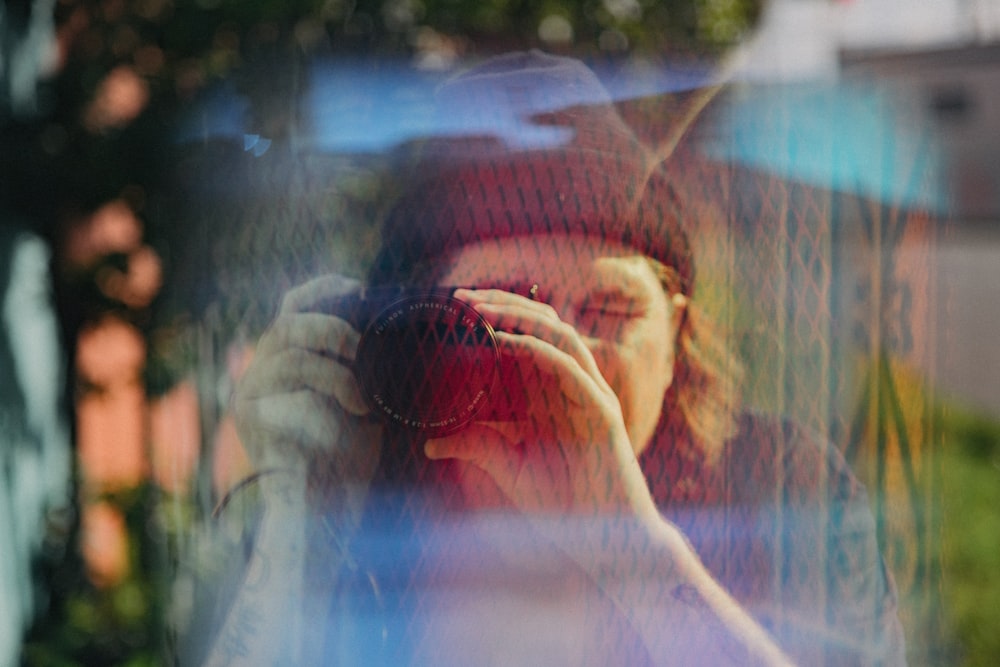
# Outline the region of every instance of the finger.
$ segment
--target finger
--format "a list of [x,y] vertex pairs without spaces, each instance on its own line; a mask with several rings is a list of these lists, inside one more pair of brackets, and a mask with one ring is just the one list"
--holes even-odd
[[567,352],[577,359],[578,363],[600,383],[604,383],[604,379],[592,354],[580,335],[572,326],[562,321],[555,309],[547,303],[539,302],[517,294],[497,289],[476,290],[460,289],[455,291],[455,296],[472,305],[496,329],[512,330],[518,333],[528,333],[548,341]]
[[[309,389],[261,398],[243,404],[240,410],[239,430],[242,440],[247,443],[269,443],[251,452],[258,467],[282,467],[288,464],[286,458],[289,451],[324,452],[323,457],[335,463],[335,469],[326,472],[344,479],[363,479],[371,464],[371,458],[378,450],[380,425],[348,416],[331,409],[327,401]],[[285,443],[293,447],[274,447],[275,443]],[[272,457],[275,461],[261,460]]]
[[432,459],[454,459],[468,463],[484,471],[502,492],[518,506],[526,510],[564,509],[572,481],[564,447],[557,441],[546,443],[511,439],[488,423],[474,425],[462,433],[438,439],[429,440],[425,445],[425,454]]
[[499,332],[503,331],[532,336],[547,342],[569,355],[587,373],[591,376],[598,385],[605,386],[606,382],[590,350],[578,332],[569,324],[560,320],[536,316],[534,312],[520,304],[506,305],[491,303],[483,303],[476,306],[476,310]]
[[348,413],[360,416],[368,414],[370,410],[362,395],[360,387],[352,371],[338,361],[318,354],[295,348],[290,348],[265,357],[258,355],[237,392],[240,398],[259,398],[304,389],[310,389],[322,395],[330,397]]
[[347,323],[339,318],[318,313],[297,313],[278,317],[262,337],[257,347],[257,355],[271,354],[287,348],[299,348],[353,361],[360,341],[360,334]]
[[534,379],[541,388],[545,388],[547,378],[555,378],[560,393],[573,404],[578,406],[585,404],[587,396],[594,396],[604,392],[606,384],[603,380],[599,383],[591,374],[586,371],[572,355],[543,340],[534,336],[503,331],[497,331],[496,336],[503,352],[514,358],[517,362],[523,378],[527,379],[537,375]]
[[[297,391],[271,395],[244,402],[236,410],[241,417],[240,430],[245,432],[253,430],[253,434],[247,433],[246,441],[259,441],[262,435],[268,442],[288,442],[307,449],[319,449],[333,447],[339,440],[340,430],[339,423],[344,419],[336,419],[324,400],[313,391],[303,389]],[[269,447],[268,450],[285,452],[284,448]]]
[[300,285],[287,292],[284,298],[279,312],[283,314],[316,310],[318,306],[335,298],[349,294],[358,290],[360,283],[355,279],[337,274],[327,274]]
[[549,303],[542,302],[508,291],[497,289],[473,289],[461,288],[454,291],[454,297],[465,302],[474,307],[479,304],[490,303],[505,305],[519,305],[547,318],[559,320],[559,314]]
[[479,423],[470,426],[460,433],[440,438],[429,439],[424,446],[425,455],[431,460],[455,459],[471,463],[488,473],[502,490],[508,491],[514,487],[523,464],[524,445],[522,441],[512,439],[487,423]]

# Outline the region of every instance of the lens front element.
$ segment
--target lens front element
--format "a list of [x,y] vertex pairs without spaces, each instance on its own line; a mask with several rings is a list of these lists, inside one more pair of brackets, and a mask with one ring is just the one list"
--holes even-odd
[[492,327],[470,306],[449,296],[431,294],[403,297],[378,313],[364,332],[358,349],[356,372],[363,391],[373,410],[389,423],[435,437],[455,432],[470,422],[487,402],[497,382],[500,355]]

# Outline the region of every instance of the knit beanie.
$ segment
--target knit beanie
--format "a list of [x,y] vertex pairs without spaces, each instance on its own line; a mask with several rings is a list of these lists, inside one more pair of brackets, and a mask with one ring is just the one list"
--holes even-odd
[[688,238],[682,226],[679,201],[661,166],[625,123],[595,73],[578,60],[531,51],[509,54],[489,60],[449,80],[437,93],[438,104],[455,118],[456,136],[429,138],[399,170],[407,186],[384,222],[382,248],[373,266],[373,281],[385,282],[408,276],[465,245],[479,241],[547,233],[589,236],[620,243],[677,270],[684,294],[693,290],[695,270]]

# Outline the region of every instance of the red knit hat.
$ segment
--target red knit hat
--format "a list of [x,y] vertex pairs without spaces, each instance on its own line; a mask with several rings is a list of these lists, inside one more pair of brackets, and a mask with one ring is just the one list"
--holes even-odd
[[407,177],[408,186],[385,223],[382,249],[373,269],[377,281],[410,274],[439,257],[475,241],[545,233],[595,236],[619,242],[677,270],[683,293],[691,294],[695,271],[688,238],[681,225],[679,200],[657,162],[623,121],[597,77],[580,61],[531,51],[494,58],[449,81],[439,92],[437,99],[478,136],[433,139],[423,143]]

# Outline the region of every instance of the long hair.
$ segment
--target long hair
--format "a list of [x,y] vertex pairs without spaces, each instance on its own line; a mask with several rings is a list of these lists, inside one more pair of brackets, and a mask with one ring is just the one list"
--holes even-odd
[[[660,422],[649,449],[667,447],[682,455],[690,453],[700,456],[711,466],[716,463],[726,441],[736,435],[744,367],[728,344],[727,337],[703,311],[695,299],[689,299],[677,333],[673,380],[664,397]],[[447,270],[450,261],[445,257],[437,257],[435,262],[419,263],[403,274],[388,276],[375,267],[371,279],[383,283],[431,285]],[[682,281],[676,269],[647,256],[647,262],[660,282],[667,299],[682,291]]]
[[[694,299],[689,299],[677,334],[674,379],[665,396],[660,424],[650,446],[666,446],[676,448],[693,447],[711,466],[716,463],[726,441],[735,435],[740,404],[740,387],[744,374],[744,367],[731,350],[724,335],[704,313]],[[648,257],[649,264],[660,281],[668,299],[681,291],[681,280],[676,270]]]

